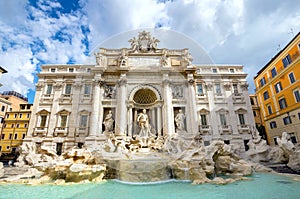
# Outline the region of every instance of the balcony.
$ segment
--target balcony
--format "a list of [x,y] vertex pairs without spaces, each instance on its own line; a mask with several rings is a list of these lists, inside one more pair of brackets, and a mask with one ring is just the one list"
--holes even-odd
[[89,128],[90,127],[77,127],[75,132],[75,136],[78,137],[87,137],[88,136]]
[[56,127],[54,130],[53,136],[67,136],[68,132],[68,127]]
[[244,97],[242,93],[233,93],[232,98],[234,103],[243,102],[244,102]]
[[43,94],[41,98],[40,103],[45,104],[52,103],[53,101],[53,94]]
[[220,125],[218,126],[219,132],[221,135],[228,134],[228,135],[232,134],[232,129],[231,125]]
[[249,124],[245,124],[241,125],[238,125],[238,132],[242,134],[250,134],[251,133],[250,126]]
[[70,94],[62,94],[59,99],[59,102],[62,104],[70,104],[72,101],[72,95]]
[[48,129],[47,127],[36,127],[35,129],[34,127],[33,136],[37,136],[44,137],[47,135]]
[[199,129],[200,135],[211,135],[211,126],[209,125],[199,125]]

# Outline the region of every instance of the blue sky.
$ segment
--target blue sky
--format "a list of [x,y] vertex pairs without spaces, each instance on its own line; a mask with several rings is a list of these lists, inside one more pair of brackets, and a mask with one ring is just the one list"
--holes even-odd
[[196,41],[208,54],[215,64],[241,64],[245,66],[244,70],[248,75],[248,81],[250,85],[250,92],[254,91],[253,78],[258,70],[263,66],[300,31],[300,0],[294,0],[198,0],[119,0],[10,0],[0,0],[0,65],[8,71],[0,80],[3,85],[0,91],[14,90],[28,96],[31,103],[33,99],[37,74],[41,64],[55,64],[76,63],[83,64],[90,60],[90,53],[100,44],[115,34],[136,29],[149,28],[163,28],[179,32]]

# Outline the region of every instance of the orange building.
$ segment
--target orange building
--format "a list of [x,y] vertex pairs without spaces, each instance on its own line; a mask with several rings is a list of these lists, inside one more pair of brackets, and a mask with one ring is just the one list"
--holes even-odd
[[272,145],[276,144],[276,138],[281,136],[282,132],[288,132],[289,135],[292,142],[297,143],[300,138],[300,64],[300,31],[294,38],[261,69],[254,78],[256,89],[256,94],[261,111],[262,120],[265,127],[269,143]]

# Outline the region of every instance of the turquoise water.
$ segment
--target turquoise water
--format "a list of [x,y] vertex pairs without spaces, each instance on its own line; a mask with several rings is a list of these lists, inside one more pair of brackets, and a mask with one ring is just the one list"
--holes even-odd
[[0,198],[11,199],[28,199],[64,199],[68,198],[77,199],[97,199],[95,198],[104,199],[129,199],[142,198],[169,199],[195,198],[199,199],[203,198],[208,199],[224,199],[228,198],[233,199],[300,199],[300,182],[292,180],[292,178],[287,176],[266,174],[261,174],[259,173],[252,176],[250,181],[241,181],[226,185],[213,185],[209,184],[197,185],[193,185],[189,182],[181,182],[175,181],[159,184],[137,185],[124,184],[116,181],[109,181],[102,183],[72,184],[74,185],[62,185],[58,186],[54,185],[43,185],[37,186],[8,184],[0,185]]

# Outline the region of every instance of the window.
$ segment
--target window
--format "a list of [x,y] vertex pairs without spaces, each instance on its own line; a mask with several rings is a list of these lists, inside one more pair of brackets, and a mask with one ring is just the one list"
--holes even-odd
[[291,117],[289,116],[286,117],[285,118],[284,116],[283,121],[285,125],[293,123],[292,122]]
[[245,123],[244,114],[238,114],[238,118],[239,118],[240,125],[245,125]]
[[20,126],[19,122],[17,125],[16,123],[16,128],[19,128]]
[[217,73],[217,69],[212,69],[213,74],[214,73]]
[[52,72],[56,72],[56,69],[55,68],[51,68],[50,71]]
[[295,77],[293,72],[292,71],[289,75],[289,79],[291,84],[293,84],[295,81]]
[[276,68],[274,67],[271,71],[272,78],[274,78],[277,74]]
[[197,84],[197,94],[202,95],[203,95],[203,85],[201,84]]
[[278,136],[274,137],[273,138],[275,145],[279,145],[278,144],[277,140]]
[[221,112],[220,117],[221,125],[224,126],[228,125],[227,124],[226,119],[226,115],[222,113]]
[[248,147],[249,140],[244,140],[244,145],[245,151],[248,151],[249,149],[249,145]]
[[300,111],[298,114],[298,118],[300,121]]
[[27,118],[30,118],[30,113],[27,113]]
[[272,109],[271,105],[267,105],[268,113],[271,114],[272,114]]
[[25,123],[24,126],[24,128],[27,128],[28,124]]
[[233,84],[233,90],[234,94],[237,94],[238,92],[238,85],[237,84]]
[[231,68],[228,70],[232,73],[234,73],[235,72],[233,68]]
[[300,102],[300,95],[299,90],[295,90],[294,93],[294,95],[296,103]]
[[22,139],[25,139],[25,136],[27,135],[23,134],[22,135]]
[[71,93],[72,84],[66,84],[65,90],[65,94],[70,95]]
[[0,123],[2,124],[4,122],[4,118],[2,117],[0,117]]
[[11,141],[12,138],[12,134],[9,134],[9,138]]
[[60,118],[61,116],[60,127],[66,127],[67,125],[67,115],[61,115]]
[[265,91],[263,94],[264,100],[265,100],[269,99],[269,95],[268,91]]
[[224,140],[224,142],[227,146],[228,145],[230,144],[230,140]]
[[2,106],[1,109],[2,112],[6,111],[5,110],[5,106]]
[[280,92],[282,89],[282,87],[281,82],[277,82],[279,83],[276,83],[274,87],[275,87],[276,93]]
[[87,127],[87,123],[88,117],[87,115],[81,115],[80,118],[80,127]]
[[47,116],[45,115],[41,115],[40,118],[41,119],[40,123],[40,127],[46,127]]
[[14,114],[14,118],[17,118],[18,114]]
[[14,128],[14,124],[11,124],[11,128]]
[[261,79],[260,80],[260,85],[261,87],[265,85],[266,83],[266,81],[264,77]]
[[69,70],[68,68],[69,72],[74,72],[74,68],[69,68]]
[[9,118],[10,115],[8,114],[7,113],[6,118]]
[[84,89],[84,95],[90,95],[90,90],[91,86],[89,84],[85,84]]
[[250,101],[251,105],[256,105],[254,103],[254,99],[252,98],[250,98]]
[[87,71],[88,73],[91,72],[91,68],[87,68]]
[[297,143],[297,136],[296,138],[295,133],[288,133],[290,137],[291,142],[295,144]]
[[49,96],[52,92],[53,84],[47,84],[47,87],[46,94],[49,94]]
[[17,134],[14,134],[14,139],[16,140],[18,136]]
[[292,62],[291,57],[289,54],[283,59],[282,60],[284,67],[285,68]]
[[257,116],[256,111],[253,111],[254,118],[255,117]]
[[287,105],[285,98],[281,98],[281,100],[280,98],[278,102],[279,102],[280,109],[284,109],[288,106]]
[[19,118],[22,118],[22,113],[20,113]]
[[2,134],[1,137],[2,140],[5,139],[5,134]]
[[277,128],[277,125],[275,121],[271,121],[270,123],[270,127],[271,129],[276,128]]
[[207,121],[206,114],[202,114],[200,115],[201,121],[201,125],[206,126],[207,126]]
[[220,84],[216,84],[215,86],[216,92],[217,94],[221,94],[221,88]]

